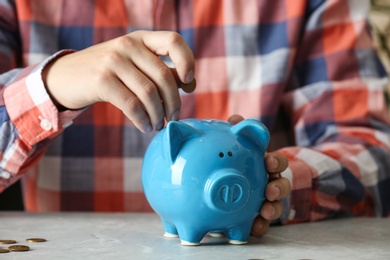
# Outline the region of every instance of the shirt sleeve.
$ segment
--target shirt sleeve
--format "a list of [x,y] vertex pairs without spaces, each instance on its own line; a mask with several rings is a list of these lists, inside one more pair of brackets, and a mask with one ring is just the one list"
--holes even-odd
[[15,181],[30,167],[37,161],[44,152],[50,140],[55,137],[63,131],[81,111],[66,111],[59,113],[56,107],[51,100],[44,85],[41,75],[42,70],[46,64],[60,55],[70,52],[65,50],[55,54],[39,64],[31,66],[25,68],[21,68],[21,47],[13,3],[12,1],[0,2],[0,93],[1,93],[0,104],[0,192]]
[[388,82],[383,69],[379,63],[372,46],[366,18],[369,10],[369,1],[365,4],[352,1],[309,1],[303,26],[304,30],[303,37],[295,59],[291,82],[283,98],[285,109],[289,114],[294,131],[296,146],[280,149],[289,159],[289,167],[282,175],[290,180],[292,187],[291,195],[283,201],[284,210],[281,220],[282,224],[318,220],[341,215],[378,216],[390,216],[390,137],[389,118],[384,93],[385,86]]
[[43,83],[41,74],[44,67],[49,61],[57,56],[57,54],[38,65],[29,67],[22,69],[16,69],[3,75],[12,74],[15,79],[5,84],[1,81],[3,96],[3,104],[0,108],[0,118],[2,119],[0,127],[0,136],[2,137],[0,141],[0,191],[12,183],[17,179],[30,167],[39,159],[52,139],[59,135],[66,127],[72,124],[72,120],[80,114],[83,110],[59,112],[49,96]]

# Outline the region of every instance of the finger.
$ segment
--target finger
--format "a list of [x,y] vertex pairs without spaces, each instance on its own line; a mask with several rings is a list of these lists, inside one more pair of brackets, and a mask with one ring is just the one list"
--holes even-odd
[[236,124],[244,120],[244,118],[240,115],[235,114],[235,115],[230,116],[228,120],[228,122],[230,122],[232,124]]
[[269,222],[260,216],[257,216],[254,221],[252,226],[251,233],[253,236],[258,237],[263,235],[267,233],[269,229]]
[[287,196],[291,191],[291,186],[290,181],[286,178],[281,177],[272,181],[267,185],[265,193],[266,197],[267,200],[272,201],[278,200]]
[[260,215],[265,219],[270,221],[276,219],[277,219],[281,216],[282,212],[282,204],[280,201],[276,201],[272,202],[267,201],[265,202],[264,202],[260,211]]
[[[148,73],[142,72],[136,67],[133,64],[129,59],[125,59],[121,62],[121,66],[116,66],[115,71],[119,78],[136,96],[139,100],[146,111],[149,117],[152,128],[156,130],[160,130],[164,125],[164,119],[165,111],[172,109],[169,104],[171,104],[171,100],[165,96],[164,90],[160,91],[153,81],[148,77]],[[161,84],[160,88],[164,89],[168,83],[163,78],[160,83]],[[149,66],[153,69],[153,64],[141,64],[141,66]],[[152,56],[148,53],[144,53],[145,57],[145,60],[147,60],[146,56]],[[168,113],[172,113],[170,110]],[[179,98],[177,94],[177,98]],[[168,101],[164,100],[168,99]]]
[[141,31],[144,44],[153,52],[157,55],[163,56],[167,56],[169,55],[172,61],[175,65],[180,81],[184,83],[190,83],[194,79],[195,67],[195,62],[194,57],[192,51],[188,45],[185,41],[179,34],[175,32],[159,31],[160,32]]
[[[163,113],[168,121],[178,119],[181,103],[180,96],[177,87],[176,80],[170,68],[160,59],[148,50],[145,46],[141,46],[136,52],[131,53],[130,58],[137,68],[151,80],[157,88],[158,93],[160,98],[159,102],[162,101],[162,111],[158,111],[153,110],[150,112],[156,112],[158,117],[163,111]],[[164,123],[164,118],[159,117],[156,126],[159,126],[155,130],[160,130]],[[154,107],[159,107],[156,103]]]
[[111,103],[122,111],[133,123],[137,128],[143,132],[150,132],[152,129],[148,114],[146,112],[136,96],[120,81],[116,77],[111,77],[107,87],[111,90],[105,93],[105,97],[101,100],[106,101]]
[[279,173],[285,170],[288,166],[288,161],[287,157],[283,154],[278,152],[271,152],[265,154],[265,162],[267,170],[270,173]]

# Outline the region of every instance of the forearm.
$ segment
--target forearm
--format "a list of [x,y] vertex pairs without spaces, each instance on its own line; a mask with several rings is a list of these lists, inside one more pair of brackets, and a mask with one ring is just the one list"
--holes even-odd
[[[388,216],[390,203],[387,191],[390,187],[390,122],[387,106],[384,96],[384,90],[388,80],[376,56],[368,32],[366,18],[368,6],[350,6],[344,1],[324,2],[315,8],[307,19],[303,40],[300,46],[299,57],[294,65],[293,76],[294,80],[290,85],[283,98],[284,107],[288,113],[294,133],[296,147],[286,147],[280,151],[289,157],[289,169],[282,174],[291,180],[292,188],[291,196],[284,202],[286,209],[282,221],[286,223],[318,220],[331,217],[338,214],[380,216]],[[337,9],[343,11],[338,13],[332,12]]]
[[280,151],[289,157],[289,169],[284,174],[292,182],[292,190],[290,198],[285,204],[287,208],[283,218],[285,223],[317,220],[330,217],[337,214],[383,216],[388,216],[390,212],[389,206],[390,202],[386,192],[390,185],[390,123],[383,91],[387,83],[386,79],[365,78],[360,80],[357,79],[326,83],[333,87],[317,93],[312,99],[297,106],[297,100],[302,94],[302,89],[294,91],[286,96],[285,100],[288,108],[292,111],[291,116],[295,132],[295,140],[298,147],[287,147]]
[[4,73],[0,76],[3,102],[0,111],[1,122],[0,133],[2,137],[0,141],[0,191],[4,189],[15,181],[24,172],[36,162],[44,152],[49,142],[61,133],[81,111],[66,111],[59,113],[46,91],[42,78],[42,69],[55,55],[40,64],[23,69],[19,69]]
[[364,145],[357,147],[353,144],[337,143],[329,143],[321,150],[293,147],[285,148],[280,151],[289,157],[289,168],[282,175],[290,180],[292,188],[291,194],[284,202],[285,210],[281,219],[283,223],[290,223],[314,221],[341,215],[370,216],[386,216],[390,214],[388,206],[390,202],[389,198],[385,196],[389,186],[390,173],[390,155],[388,150],[380,147],[372,147],[366,150]]

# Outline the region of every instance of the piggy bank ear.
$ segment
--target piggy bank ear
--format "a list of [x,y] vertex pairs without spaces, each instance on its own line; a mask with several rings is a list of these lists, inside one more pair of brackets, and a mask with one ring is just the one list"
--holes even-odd
[[173,165],[179,152],[184,142],[191,138],[196,137],[201,135],[203,133],[196,129],[186,124],[179,121],[171,121],[167,124],[166,131],[165,142],[164,147],[164,151],[168,156],[168,158]]
[[245,137],[252,141],[254,144],[261,148],[262,151],[265,152],[270,140],[270,134],[267,128],[261,123],[255,120],[251,119],[246,119],[233,126],[231,129],[231,132],[236,135]]

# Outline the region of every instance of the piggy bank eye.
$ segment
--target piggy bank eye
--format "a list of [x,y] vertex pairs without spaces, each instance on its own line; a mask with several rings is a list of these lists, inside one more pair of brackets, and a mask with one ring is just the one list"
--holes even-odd
[[[234,156],[232,155],[234,154],[230,151],[228,151],[227,155],[230,157]],[[220,158],[223,158],[224,157],[224,153],[222,152],[220,152],[219,155]]]

